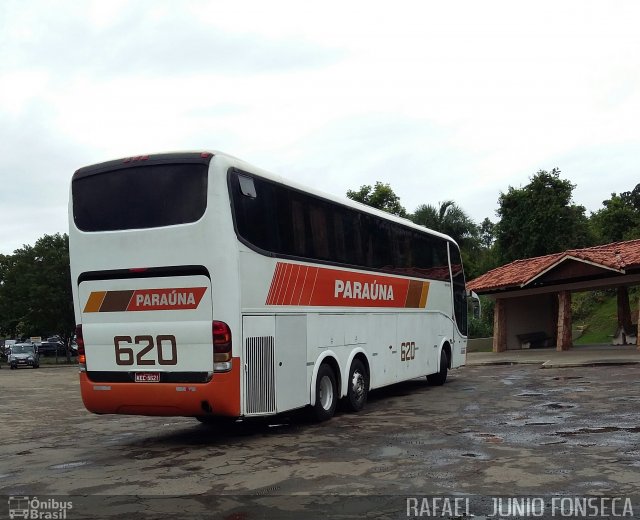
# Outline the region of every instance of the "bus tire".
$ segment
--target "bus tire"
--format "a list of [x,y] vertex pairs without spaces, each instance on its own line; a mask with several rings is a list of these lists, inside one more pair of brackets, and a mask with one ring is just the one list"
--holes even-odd
[[440,362],[440,368],[439,372],[427,376],[428,383],[434,386],[441,386],[446,382],[449,362],[448,357],[444,349],[441,353]]
[[322,364],[318,371],[316,381],[316,402],[312,409],[314,419],[318,422],[322,422],[331,418],[335,412],[337,404],[337,387],[335,374],[331,367],[327,364]]
[[357,412],[363,409],[367,401],[369,386],[368,375],[364,364],[358,359],[354,359],[351,365],[348,382],[347,396],[344,401],[344,406],[348,411]]

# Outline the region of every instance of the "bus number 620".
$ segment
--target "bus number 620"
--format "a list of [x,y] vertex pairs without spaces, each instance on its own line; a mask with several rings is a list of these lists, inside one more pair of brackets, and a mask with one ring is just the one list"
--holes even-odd
[[[158,335],[155,339],[149,335],[139,335],[133,339],[129,336],[115,336],[114,341],[116,364],[123,366],[134,365],[134,359],[136,364],[144,366],[157,365],[177,365],[177,347],[175,335]],[[144,346],[136,355],[132,346],[132,344]],[[156,357],[153,354],[154,346],[157,353]]]
[[415,353],[416,347],[415,342],[403,342],[401,345],[401,361],[410,361],[415,359]]

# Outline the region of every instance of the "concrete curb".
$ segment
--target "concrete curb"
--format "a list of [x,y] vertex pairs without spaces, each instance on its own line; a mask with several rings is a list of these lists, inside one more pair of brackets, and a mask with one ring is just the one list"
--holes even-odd
[[467,359],[466,366],[493,366],[516,365],[538,365],[542,368],[570,368],[588,366],[604,366],[627,365],[633,365],[640,364],[640,359],[631,359],[625,358],[617,359],[613,358],[593,359],[594,358],[579,360],[573,359],[569,360],[539,359],[521,359],[511,358],[509,359],[483,360],[474,362]]
[[589,366],[604,366],[627,365],[631,365],[640,364],[640,361],[632,360],[627,360],[603,359],[601,360],[587,360],[580,362],[576,362],[554,361],[550,360],[542,364],[541,368],[565,368]]

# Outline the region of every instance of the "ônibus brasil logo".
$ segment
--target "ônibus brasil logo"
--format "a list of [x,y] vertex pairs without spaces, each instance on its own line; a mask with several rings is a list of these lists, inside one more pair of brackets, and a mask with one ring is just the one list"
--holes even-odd
[[55,498],[39,499],[38,497],[18,496],[9,496],[8,501],[10,519],[27,519],[50,520],[62,520],[67,519],[67,511],[73,509],[73,505],[71,501],[63,501]]

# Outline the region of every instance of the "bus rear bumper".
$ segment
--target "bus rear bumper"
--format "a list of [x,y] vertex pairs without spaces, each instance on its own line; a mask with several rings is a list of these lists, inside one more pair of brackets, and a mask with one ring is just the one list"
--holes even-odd
[[108,383],[91,381],[85,371],[80,373],[80,384],[83,403],[88,411],[99,414],[117,414],[163,416],[196,416],[217,415],[235,417],[241,416],[240,401],[240,385],[239,360],[235,358],[232,371],[225,373],[216,373],[211,382],[201,384],[183,383]]

